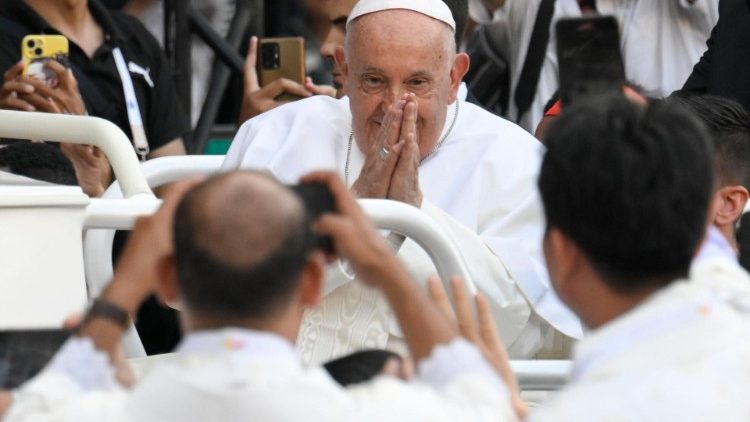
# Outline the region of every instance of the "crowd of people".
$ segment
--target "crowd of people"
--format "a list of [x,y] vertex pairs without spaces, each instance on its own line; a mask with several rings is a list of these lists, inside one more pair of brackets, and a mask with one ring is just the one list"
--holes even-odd
[[[330,63],[332,85],[281,80],[260,88],[256,72],[258,38],[249,41],[238,130],[217,177],[179,182],[159,192],[164,204],[153,216],[140,218],[121,254],[112,283],[87,309],[74,334],[39,374],[15,390],[0,392],[0,410],[7,420],[505,420],[748,420],[750,405],[743,397],[750,389],[750,277],[739,263],[738,225],[750,196],[750,52],[744,32],[750,22],[750,0],[645,1],[571,0],[326,0],[317,5],[330,21],[319,54]],[[116,123],[133,141],[134,149],[143,159],[185,153],[182,139],[189,131],[189,118],[179,109],[169,67],[157,42],[136,18],[108,9],[97,0],[7,0],[0,5],[0,68],[6,69],[0,95],[0,108],[98,116]],[[601,94],[560,106],[555,36],[535,28],[546,13],[552,26],[559,18],[606,14],[617,20],[628,85],[621,95]],[[0,147],[1,168],[59,183],[77,183],[91,196],[99,196],[113,179],[107,160],[95,147],[10,142]],[[395,232],[378,231],[355,202],[359,198],[389,199],[413,206],[435,221],[458,247],[478,292],[473,298],[458,279],[438,280],[434,263],[416,243]],[[179,328],[184,335],[173,354],[136,381],[121,353],[121,338],[142,304],[155,296],[163,303],[180,303]],[[505,117],[487,111],[463,82],[471,65],[465,41],[478,26],[504,32],[512,101]],[[569,383],[537,407],[528,407],[509,361],[544,357],[573,360]],[[70,40],[69,64],[47,63],[59,83],[54,87],[23,74],[18,47],[24,34],[61,33]],[[318,216],[294,185],[320,185],[333,196],[333,209]],[[527,55],[539,58],[538,74],[530,78]],[[305,98],[288,104],[277,99],[285,91]],[[320,236],[331,237],[333,250],[320,247]],[[132,94],[137,101],[138,120],[130,110]],[[519,90],[534,95],[520,101]]]

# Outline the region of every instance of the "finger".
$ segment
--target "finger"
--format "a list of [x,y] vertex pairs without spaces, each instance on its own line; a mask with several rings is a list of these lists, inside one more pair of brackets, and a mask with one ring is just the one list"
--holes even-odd
[[171,216],[184,196],[193,188],[205,179],[202,177],[194,177],[174,183],[171,183],[164,191],[162,197],[162,204],[157,214],[166,215]]
[[50,70],[55,73],[59,80],[67,77],[68,68],[63,65],[57,61],[53,59],[54,60],[48,60],[44,65],[45,68]]
[[36,92],[31,94],[19,95],[18,99],[22,100],[33,106],[34,110],[30,111],[39,111],[53,113],[59,112],[59,108],[57,108],[53,102],[50,102],[48,98],[37,94]]
[[334,87],[327,85],[318,85],[314,84],[311,78],[307,76],[305,84],[305,87],[307,90],[315,95],[324,95],[336,98],[337,91]]
[[9,81],[17,78],[22,73],[23,69],[23,61],[19,61],[12,66],[7,70],[5,71],[4,75],[4,79],[5,81]]
[[34,84],[26,82],[27,78],[19,79],[21,78],[7,81],[3,84],[3,91],[10,92],[16,92],[22,94],[29,94],[35,91]]
[[63,323],[63,328],[68,330],[72,330],[79,326],[83,318],[80,314],[72,314],[65,319]]
[[457,277],[452,277],[451,284],[455,305],[456,313],[459,329],[462,335],[476,344],[480,341],[477,324],[472,307],[471,302],[461,279]]
[[449,298],[444,288],[441,280],[437,276],[433,276],[428,279],[427,283],[428,293],[431,300],[446,317],[450,321],[456,322],[456,319]]
[[313,94],[302,85],[289,79],[281,78],[274,81],[260,90],[265,92],[267,97],[273,99],[285,93],[296,95],[303,97],[308,97]]
[[336,206],[336,210],[340,213],[347,215],[352,215],[358,213],[362,213],[360,208],[355,198],[341,180],[339,176],[332,172],[318,171],[307,174],[300,179],[300,183],[308,183],[315,182],[325,184],[333,196]]
[[410,142],[417,143],[416,128],[417,114],[418,106],[415,99],[414,101],[410,96],[410,99],[406,101],[404,108],[404,115],[401,136],[402,134],[402,139],[405,139],[407,143]]
[[505,349],[501,339],[498,334],[497,328],[489,304],[483,295],[476,293],[475,300],[479,325],[479,332],[483,342],[489,349],[496,349],[504,351]]
[[35,107],[26,101],[16,96],[10,96],[5,98],[3,102],[3,108],[19,110],[24,111],[36,111]]
[[244,74],[245,92],[248,93],[254,92],[260,89],[256,68],[257,58],[257,50],[258,38],[252,35],[245,61],[243,73]]

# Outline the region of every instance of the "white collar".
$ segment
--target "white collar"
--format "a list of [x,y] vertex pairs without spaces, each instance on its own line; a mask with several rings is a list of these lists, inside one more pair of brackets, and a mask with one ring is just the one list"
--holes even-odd
[[271,332],[232,327],[228,327],[220,329],[200,331],[189,333],[177,347],[176,352],[181,353],[193,353],[198,354],[236,352],[271,356],[279,358],[287,357],[296,361],[298,358],[295,347],[286,338]]

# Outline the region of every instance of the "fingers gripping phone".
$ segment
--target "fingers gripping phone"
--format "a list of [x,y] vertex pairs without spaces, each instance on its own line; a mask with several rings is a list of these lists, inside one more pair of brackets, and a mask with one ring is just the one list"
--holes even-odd
[[[291,190],[302,200],[306,211],[308,223],[311,224],[325,213],[336,212],[335,198],[331,192],[325,184],[316,182],[314,183],[303,183],[291,186]],[[329,254],[333,254],[335,250],[332,239],[327,236],[316,236],[313,240],[313,248],[320,249]]]
[[583,18],[561,19],[556,23],[557,52],[559,65],[560,93],[563,106],[587,97],[601,95],[622,95],[626,79],[620,48],[619,31],[616,20],[610,16],[592,16]]
[[34,77],[46,82],[50,87],[56,87],[58,83],[55,73],[50,70],[45,68],[45,64],[51,60],[55,60],[66,66],[68,62],[69,43],[67,38],[61,35],[49,35],[38,34],[34,35],[28,35],[23,38],[21,48],[22,61],[24,66],[22,74]]
[[[300,84],[304,84],[306,75],[305,68],[304,41],[303,37],[284,37],[280,38],[267,38],[259,40],[259,49],[260,55],[257,65],[258,80],[261,87],[265,86],[278,79],[285,78],[296,82]],[[284,93],[275,99],[282,101],[291,101],[303,98],[296,95]]]

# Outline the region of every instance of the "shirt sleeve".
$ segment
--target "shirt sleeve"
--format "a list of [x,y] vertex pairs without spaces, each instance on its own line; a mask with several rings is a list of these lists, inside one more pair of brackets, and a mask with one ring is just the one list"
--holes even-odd
[[[89,407],[92,410],[103,405],[114,404],[112,400],[97,400],[94,407],[79,400],[83,397],[91,398],[109,395],[116,396],[123,394],[124,390],[117,383],[107,355],[95,348],[93,342],[88,338],[73,338],[65,343],[44,370],[14,393],[12,403],[4,420],[11,421],[40,420],[69,414],[71,410],[81,406],[84,412],[79,415],[86,415],[85,407]],[[91,397],[90,393],[100,393]]]

